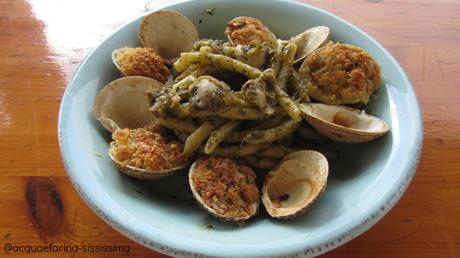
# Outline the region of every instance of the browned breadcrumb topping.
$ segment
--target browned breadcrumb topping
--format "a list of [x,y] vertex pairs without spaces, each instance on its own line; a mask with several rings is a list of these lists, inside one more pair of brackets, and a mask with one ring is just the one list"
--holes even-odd
[[212,157],[197,161],[195,167],[196,171],[192,178],[195,188],[203,200],[205,204],[214,209],[219,215],[236,218],[251,215],[251,205],[257,202],[259,197],[259,193],[255,181],[256,176],[254,172],[250,167],[239,164],[235,161],[229,158]]
[[258,20],[254,18],[250,17],[238,17],[228,22],[226,28],[225,35],[229,36],[232,40],[235,45],[241,44],[242,45],[258,45],[264,43],[268,43],[269,47],[276,48],[277,40],[273,33]]
[[149,77],[157,80],[163,83],[168,80],[169,72],[168,68],[165,65],[165,60],[152,48],[127,48],[129,47],[121,49],[123,50],[116,56],[116,60],[120,67],[124,76],[136,76],[134,75]]
[[367,103],[372,93],[380,87],[381,81],[380,67],[370,55],[362,49],[348,44],[336,43],[329,42],[326,46],[316,51],[310,55],[302,66],[302,73],[304,73],[307,79],[307,84],[310,96],[322,102],[329,104],[344,104]]
[[157,127],[152,127],[150,128],[126,129],[117,129],[112,135],[114,142],[111,146],[110,152],[113,157],[124,165],[128,165],[138,168],[145,169],[149,171],[159,171],[171,169],[179,166],[185,163],[186,159],[182,154],[183,150],[183,146],[181,143],[174,141],[169,141],[159,133],[162,130]]

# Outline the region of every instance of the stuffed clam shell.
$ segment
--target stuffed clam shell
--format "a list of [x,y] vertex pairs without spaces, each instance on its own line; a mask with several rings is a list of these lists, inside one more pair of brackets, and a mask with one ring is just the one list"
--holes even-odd
[[252,45],[267,44],[270,48],[274,49],[278,46],[277,39],[274,33],[259,20],[257,18],[251,17],[241,16],[233,19],[228,22],[225,33],[227,35],[229,42],[236,46],[237,45]]
[[193,195],[201,207],[215,217],[221,220],[242,223],[257,214],[259,203],[259,191],[256,185],[255,180],[256,176],[250,167],[239,164],[235,161],[229,158],[213,157],[201,159],[192,164],[189,174],[189,182]]
[[186,166],[188,162],[182,155],[183,148],[180,143],[168,140],[162,136],[161,128],[159,130],[157,118],[149,111],[149,99],[147,95],[147,91],[158,90],[164,87],[160,82],[150,78],[138,76],[128,76],[114,81],[105,86],[96,97],[93,111],[96,117],[104,127],[112,133],[112,137],[114,141],[110,143],[109,156],[120,171],[130,176],[142,179],[156,179],[170,175]]

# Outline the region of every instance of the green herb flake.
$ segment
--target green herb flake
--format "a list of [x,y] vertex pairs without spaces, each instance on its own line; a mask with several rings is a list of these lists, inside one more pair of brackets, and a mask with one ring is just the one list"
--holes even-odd
[[215,8],[211,7],[213,8],[207,8],[205,11],[207,15],[212,16],[215,14]]
[[202,224],[200,228],[206,231],[209,231],[213,229],[214,228],[213,225],[209,224]]
[[92,149],[92,153],[96,156],[100,158],[102,157],[102,154],[100,152],[93,150]]

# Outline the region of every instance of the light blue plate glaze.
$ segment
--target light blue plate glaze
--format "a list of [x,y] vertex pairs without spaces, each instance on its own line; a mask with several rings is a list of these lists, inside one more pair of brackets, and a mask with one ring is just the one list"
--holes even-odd
[[[253,16],[259,18],[280,37],[286,39],[312,26],[325,25],[331,27],[333,39],[357,45],[367,50],[381,64],[384,85],[367,110],[388,121],[392,129],[388,135],[372,143],[343,147],[340,155],[343,162],[332,164],[329,181],[326,192],[307,214],[289,222],[271,220],[264,213],[241,228],[220,222],[212,218],[195,204],[189,195],[183,192],[185,175],[156,182],[143,182],[121,175],[112,164],[107,154],[110,136],[95,119],[92,113],[93,100],[103,86],[119,76],[111,61],[111,50],[125,46],[138,46],[137,34],[141,17],[123,26],[112,34],[90,53],[78,70],[67,88],[62,101],[59,118],[59,138],[62,156],[71,181],[78,192],[88,204],[103,220],[128,237],[148,247],[163,253],[175,256],[241,256],[250,257],[273,256],[311,256],[318,255],[349,241],[369,228],[385,215],[403,194],[415,172],[419,160],[422,141],[422,125],[416,97],[407,76],[391,55],[373,39],[354,26],[329,13],[313,7],[289,1],[244,1],[207,0],[182,2],[166,8],[179,11],[189,17],[197,27],[202,38],[223,38],[226,21],[237,16]],[[215,8],[213,17],[205,13],[206,8]],[[211,230],[206,225],[213,225]]]

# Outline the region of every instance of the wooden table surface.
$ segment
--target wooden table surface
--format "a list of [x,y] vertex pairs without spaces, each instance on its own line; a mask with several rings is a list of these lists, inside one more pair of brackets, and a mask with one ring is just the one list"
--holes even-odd
[[[95,257],[165,257],[128,239],[107,225],[91,211],[72,188],[62,164],[57,141],[57,120],[59,104],[67,83],[87,53],[115,28],[144,12],[144,0],[120,1],[0,0],[0,236],[2,245],[66,244],[71,245],[129,245],[129,252],[91,253]],[[402,199],[378,224],[352,241],[324,255],[326,257],[460,257],[460,114],[460,0],[364,0],[342,1],[304,0],[311,4],[328,10],[358,26],[382,43],[396,58],[409,75],[419,99],[424,121],[424,144],[421,161],[415,177]],[[11,257],[44,257],[57,256],[88,257],[90,253],[6,253],[5,248],[0,254]]]

